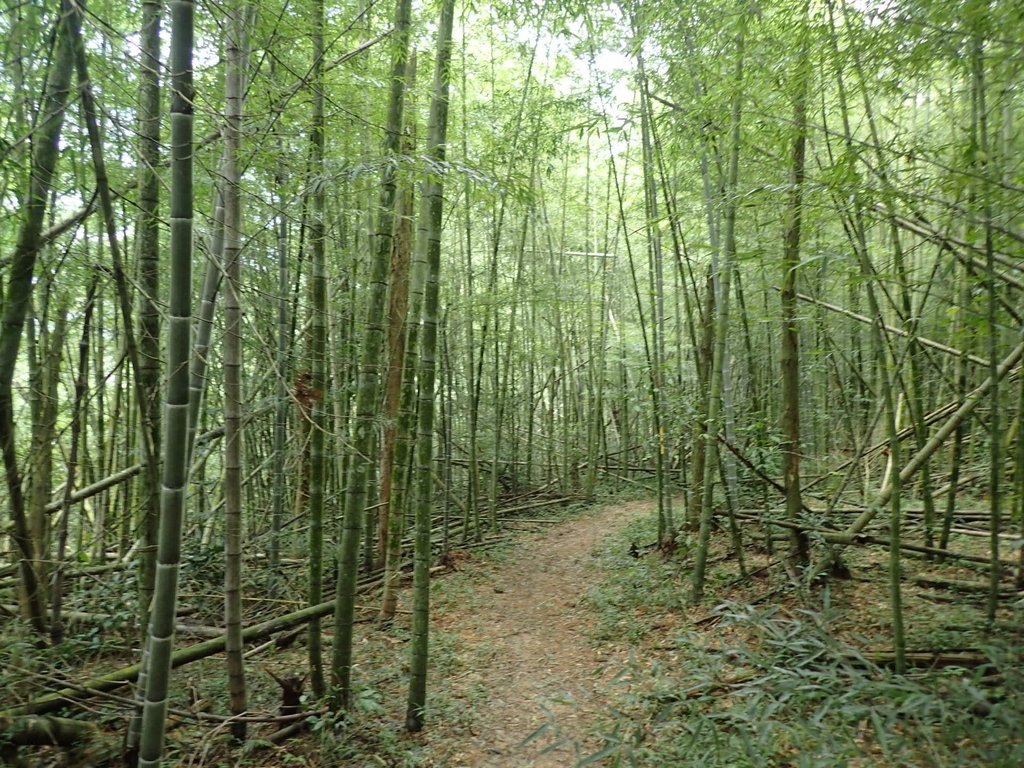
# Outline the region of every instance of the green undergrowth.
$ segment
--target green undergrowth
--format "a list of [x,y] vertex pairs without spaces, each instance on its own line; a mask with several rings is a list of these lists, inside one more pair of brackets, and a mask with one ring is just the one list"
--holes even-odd
[[[404,718],[408,679],[408,660],[409,628],[403,620],[390,629],[384,629],[371,622],[363,625],[356,638],[361,658],[354,669],[354,688],[351,708],[342,718],[329,715],[309,717],[308,722],[310,735],[303,750],[290,746],[293,764],[313,766],[370,766],[381,765],[403,768],[419,765],[421,760],[418,739],[405,731]],[[430,691],[425,718],[429,728],[435,722],[452,720],[460,716],[460,706],[438,681],[447,679],[457,667],[457,646],[455,636],[435,627],[431,633],[430,679],[434,684]],[[317,703],[308,694],[304,696],[306,707],[314,708]],[[271,765],[272,761],[258,764]],[[329,659],[329,647],[325,656]]]
[[621,672],[623,716],[611,722],[607,737],[612,765],[780,766],[996,766],[1009,768],[1024,764],[1024,696],[1020,692],[1024,678],[1014,658],[999,648],[986,648],[992,664],[974,670],[952,667],[928,673],[899,676],[868,661],[850,645],[836,641],[813,613],[788,618],[772,608],[757,610],[744,606],[726,606],[716,631],[740,630],[738,642],[723,644],[711,643],[706,633],[684,632],[675,637],[666,660],[633,662]]
[[634,643],[650,635],[654,618],[675,613],[685,608],[686,585],[684,581],[685,569],[681,566],[686,552],[680,547],[668,561],[654,553],[638,557],[631,553],[631,546],[642,551],[657,539],[656,520],[652,514],[641,516],[610,537],[602,547],[600,559],[604,580],[589,590],[585,600],[596,611],[597,621],[591,636],[595,641],[624,640]]
[[687,553],[679,551],[667,563],[655,552],[636,559],[629,554],[630,543],[653,542],[653,521],[644,518],[609,538],[602,548],[605,579],[590,590],[587,600],[597,613],[596,641],[625,640],[631,645],[630,660],[623,664],[610,691],[612,701],[601,730],[606,746],[577,765],[755,768],[982,766],[1013,768],[1024,764],[1024,675],[1019,648],[1001,640],[976,646],[990,662],[974,669],[953,666],[898,675],[868,659],[837,627],[850,622],[839,599],[822,611],[793,608],[791,596],[781,597],[781,604],[750,605],[725,601],[710,613],[716,619],[696,625],[685,607],[690,585]]
[[[357,627],[357,662],[352,710],[343,718],[310,716],[305,734],[275,747],[265,740],[277,724],[252,724],[245,747],[232,746],[225,728],[196,721],[195,711],[226,715],[229,698],[223,657],[218,655],[189,664],[175,672],[170,693],[171,712],[167,745],[172,762],[179,765],[236,766],[300,765],[313,766],[420,765],[420,742],[404,730],[404,712],[408,681],[409,614],[402,614],[392,628],[382,630],[372,618],[378,595],[367,595],[362,601],[367,608]],[[69,624],[65,641],[53,647],[41,644],[27,626],[15,621],[6,622],[0,635],[0,689],[4,706],[14,706],[61,684],[137,660],[136,571],[128,569],[107,574],[101,579],[73,582],[75,608],[94,612],[102,621]],[[439,722],[472,724],[475,707],[490,694],[482,685],[466,687],[467,694],[455,698],[448,683],[454,676],[473,676],[473,661],[494,653],[487,645],[473,648],[469,657],[453,635],[434,622],[431,638],[427,729]],[[502,535],[484,547],[467,549],[456,563],[457,572],[432,581],[433,603],[460,612],[472,612],[476,601],[485,599],[476,584],[493,578],[492,569],[526,554],[516,526],[502,526]],[[304,631],[289,649],[267,649],[246,665],[249,711],[255,715],[274,715],[281,704],[281,689],[271,676],[301,675],[308,665]],[[184,556],[188,564],[182,579],[183,600],[197,610],[186,619],[190,623],[218,623],[222,550],[215,548],[190,549]],[[95,699],[85,717],[99,724],[115,755],[119,749],[115,740],[125,727],[131,690],[124,689],[125,699]],[[510,518],[573,519],[593,506],[576,502],[526,510]],[[302,571],[287,570],[288,586],[278,585],[272,596],[302,593]],[[303,708],[312,711],[322,707],[307,690],[303,697]],[[260,607],[266,613],[283,610],[281,600]],[[262,585],[247,584],[250,597],[265,594]],[[194,637],[181,636],[179,646],[198,641]],[[328,632],[324,657],[330,661],[330,636]],[[452,550],[459,550],[461,541],[452,540]],[[602,504],[615,497],[602,494]],[[329,631],[329,617],[322,624]]]

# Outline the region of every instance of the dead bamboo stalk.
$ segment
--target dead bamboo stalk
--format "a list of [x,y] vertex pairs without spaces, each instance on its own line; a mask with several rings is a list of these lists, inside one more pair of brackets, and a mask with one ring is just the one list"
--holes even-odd
[[[980,385],[969,393],[961,404],[944,423],[915,454],[900,471],[899,476],[901,484],[908,483],[916,473],[946,441],[960,423],[968,418],[987,395],[996,381],[1005,377],[1021,359],[1024,354],[1024,342],[1020,342],[1000,364],[997,368],[995,377],[989,377]],[[892,483],[886,483],[881,489],[862,514],[842,533],[830,535],[828,541],[838,545],[848,545],[854,543],[863,530],[890,501],[893,491]],[[813,570],[814,575],[826,571],[831,558],[831,553],[827,559],[818,563]]]
[[[141,472],[144,464],[135,464],[71,494],[68,500],[69,505],[76,504],[130,479]],[[46,504],[45,513],[51,514],[59,511],[64,503],[63,498]]]

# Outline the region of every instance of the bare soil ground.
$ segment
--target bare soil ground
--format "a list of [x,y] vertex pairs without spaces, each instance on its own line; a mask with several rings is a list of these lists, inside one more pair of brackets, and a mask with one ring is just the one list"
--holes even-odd
[[652,509],[652,503],[648,501],[605,506],[582,517],[552,524],[526,538],[507,562],[481,568],[474,563],[469,594],[446,594],[431,611],[435,625],[456,636],[457,651],[466,664],[449,680],[434,678],[433,685],[449,688],[455,698],[466,702],[465,719],[435,722],[424,736],[425,766],[497,768],[507,766],[569,766],[602,748],[602,739],[593,731],[608,702],[604,690],[621,668],[628,649],[622,646],[597,647],[587,638],[594,616],[582,597],[601,576],[594,550],[606,535]]

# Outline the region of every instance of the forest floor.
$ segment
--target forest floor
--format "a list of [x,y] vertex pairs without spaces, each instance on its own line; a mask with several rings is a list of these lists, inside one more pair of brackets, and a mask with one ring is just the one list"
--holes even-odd
[[[413,739],[407,765],[440,768],[643,766],[874,768],[881,766],[1019,766],[1024,764],[1021,596],[1008,583],[998,616],[1001,629],[993,632],[984,622],[984,565],[905,558],[902,564],[910,667],[905,675],[894,675],[886,550],[854,547],[843,554],[849,570],[821,586],[798,585],[763,540],[746,540],[744,577],[725,530],[713,536],[706,600],[691,604],[692,545],[683,533],[679,548],[668,557],[655,550],[656,515],[652,501],[610,503],[543,526],[489,556],[465,554],[461,572],[440,580],[432,617],[445,651],[437,658],[432,685],[440,700],[425,733]],[[960,534],[953,545],[960,551],[984,552],[984,538]]]
[[595,613],[585,598],[589,586],[603,580],[596,549],[607,536],[643,514],[653,514],[651,501],[607,505],[573,519],[554,522],[520,539],[513,552],[501,562],[475,563],[462,589],[444,591],[432,610],[433,624],[454,637],[462,671],[447,680],[437,675],[432,683],[457,700],[471,702],[467,720],[434,722],[424,736],[424,765],[457,768],[464,766],[571,766],[601,749],[604,740],[595,732],[609,704],[607,689],[622,669],[629,651],[623,643],[593,643]]
[[[986,564],[905,557],[901,567],[911,665],[904,676],[893,673],[890,601],[885,549],[854,546],[842,554],[850,571],[819,585],[800,584],[782,565],[775,538],[748,529],[740,562],[725,530],[712,536],[705,600],[691,603],[692,540],[681,531],[676,549],[666,555],[656,549],[657,517],[653,501],[617,500],[597,506],[506,518],[482,547],[452,548],[445,573],[433,579],[427,723],[421,734],[403,729],[411,591],[403,589],[398,620],[386,629],[376,621],[377,599],[366,593],[357,624],[354,704],[344,718],[313,714],[306,733],[278,744],[266,740],[277,724],[254,725],[242,750],[230,744],[223,725],[179,717],[167,737],[172,764],[193,768],[267,768],[281,765],[410,768],[581,768],[588,766],[643,768],[866,768],[919,766],[1019,768],[1024,762],[1024,593],[1015,588],[1008,568],[994,625],[985,621]],[[26,681],[3,673],[5,662],[13,669],[62,667],[76,680],[135,657],[118,651],[113,630],[73,638],[44,658],[28,642],[0,644],[0,698],[19,701]],[[273,716],[282,700],[274,675],[300,674],[307,664],[304,629],[290,648],[263,643],[247,666],[250,712]],[[21,765],[54,766],[117,765],[128,697],[91,700],[89,718],[103,725],[94,753],[109,756],[102,761],[46,749]],[[222,656],[210,656],[176,672],[172,704],[179,715],[201,705],[222,711],[226,697]],[[963,521],[951,542],[956,552],[984,554],[987,539]],[[208,586],[194,581],[207,570],[193,567],[189,599],[197,604],[203,591],[216,598],[216,573]],[[277,589],[271,610],[289,603],[289,589]],[[323,634],[328,658],[332,634],[326,621]],[[210,600],[210,621],[216,621],[217,601]]]

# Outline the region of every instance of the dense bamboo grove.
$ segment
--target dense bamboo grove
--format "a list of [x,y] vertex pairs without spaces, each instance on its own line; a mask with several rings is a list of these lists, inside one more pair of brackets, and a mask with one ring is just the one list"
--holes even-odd
[[[988,620],[994,621],[1004,580],[1024,589],[1024,488],[1023,265],[1024,147],[1020,117],[1024,20],[1015,2],[538,2],[503,4],[310,2],[9,2],[0,15],[0,279],[0,391],[5,623],[57,644],[65,640],[64,595],[75,570],[95,566],[138,570],[120,596],[131,604],[143,664],[128,751],[146,766],[161,763],[180,567],[220,558],[231,713],[246,712],[245,601],[280,589],[287,561],[302,559],[304,600],[310,610],[307,648],[312,694],[340,711],[352,706],[356,596],[365,577],[384,569],[383,623],[394,622],[403,563],[415,559],[408,729],[427,727],[430,563],[501,528],[500,509],[532,500],[593,498],[632,486],[657,497],[658,547],[692,553],[689,599],[704,600],[710,538],[725,530],[742,574],[745,544],[781,533],[788,569],[805,584],[839,569],[846,546],[887,549],[895,669],[904,668],[901,556],[976,559],[986,567]],[[983,554],[958,552],[951,534],[963,510],[982,511],[988,546]]]

